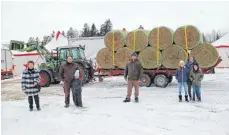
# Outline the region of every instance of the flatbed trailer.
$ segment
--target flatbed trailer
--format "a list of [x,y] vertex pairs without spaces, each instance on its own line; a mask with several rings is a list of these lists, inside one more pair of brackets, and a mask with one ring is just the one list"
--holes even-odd
[[[140,79],[140,86],[145,87],[150,87],[153,82],[157,87],[161,87],[163,88],[167,87],[168,84],[172,82],[173,76],[175,76],[176,70],[177,69],[169,69],[165,67],[160,67],[156,69],[149,69],[151,70],[144,69],[144,73],[142,77]],[[100,83],[101,82],[103,81],[103,76],[119,76],[124,75],[124,70],[122,69],[102,69],[98,68],[94,71],[99,75],[97,75]],[[222,61],[221,57],[219,57],[217,63],[213,66],[209,68],[201,68],[202,72],[205,74],[214,74],[215,72],[214,68]]]

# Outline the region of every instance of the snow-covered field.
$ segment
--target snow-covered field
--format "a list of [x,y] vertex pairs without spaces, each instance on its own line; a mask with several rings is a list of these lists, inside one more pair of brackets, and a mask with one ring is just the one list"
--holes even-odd
[[[158,88],[154,87],[146,88],[141,88],[139,103],[124,103],[121,101],[125,98],[126,90],[126,83],[122,77],[106,78],[103,83],[95,82],[84,87],[83,92],[83,101],[85,108],[81,109],[77,108],[72,105],[68,109],[64,108],[64,100],[63,91],[61,85],[54,85],[48,88],[42,89],[41,102],[42,112],[29,112],[27,100],[22,97],[23,100],[7,101],[2,101],[2,134],[5,135],[65,135],[124,135],[195,135],[229,135],[229,69],[218,71],[213,75],[205,75],[204,81],[202,83],[202,102],[190,103],[185,102],[179,103],[177,95],[178,95],[177,84],[175,80],[166,88]],[[10,84],[1,84],[6,96],[6,93],[13,90],[20,93],[20,86],[18,82],[15,82],[14,85]]]

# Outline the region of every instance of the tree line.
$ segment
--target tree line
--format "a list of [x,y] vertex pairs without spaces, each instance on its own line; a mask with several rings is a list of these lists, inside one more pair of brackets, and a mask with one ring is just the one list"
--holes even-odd
[[[91,26],[87,23],[86,22],[83,26],[83,29],[80,31],[76,30],[78,29],[73,29],[71,26],[67,32],[64,31],[64,29],[61,33],[62,35],[68,39],[76,39],[80,37],[90,37],[105,36],[106,33],[113,30],[113,25],[110,19],[108,19],[102,24],[101,24],[99,29],[98,30],[96,26],[93,22]],[[217,40],[226,34],[220,31],[212,30],[212,32],[210,33],[202,33],[202,37],[204,42],[208,42],[211,43]],[[43,39],[41,40],[37,37],[30,37],[28,40],[29,43],[34,42],[43,42],[41,43],[46,44],[48,43],[55,37],[56,33],[54,30],[48,35],[43,36]],[[144,29],[143,25],[141,25],[137,28],[140,29]]]

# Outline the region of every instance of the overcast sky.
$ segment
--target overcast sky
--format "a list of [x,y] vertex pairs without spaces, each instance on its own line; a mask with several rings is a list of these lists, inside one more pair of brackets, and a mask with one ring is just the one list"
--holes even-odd
[[145,29],[151,29],[154,27],[161,25],[167,26],[175,30],[179,26],[187,24],[191,24],[196,26],[203,32],[209,32],[213,29],[227,31],[229,31],[229,2],[93,2],[79,2],[81,3],[73,2],[41,2],[2,2],[2,16],[1,20],[2,30],[2,40],[6,41],[11,39],[27,41],[30,36],[42,38],[45,35],[50,34],[52,30],[58,31],[67,30],[71,27],[81,30],[84,23],[89,23],[90,26],[94,22],[99,30],[100,25],[107,19],[110,18],[113,23],[113,29],[120,29],[125,28],[129,31],[135,29],[140,25],[143,25]]

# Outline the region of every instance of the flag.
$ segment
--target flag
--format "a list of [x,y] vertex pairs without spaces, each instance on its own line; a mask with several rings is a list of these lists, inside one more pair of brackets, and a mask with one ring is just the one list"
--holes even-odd
[[59,37],[59,36],[61,33],[59,30],[56,35],[56,41]]

